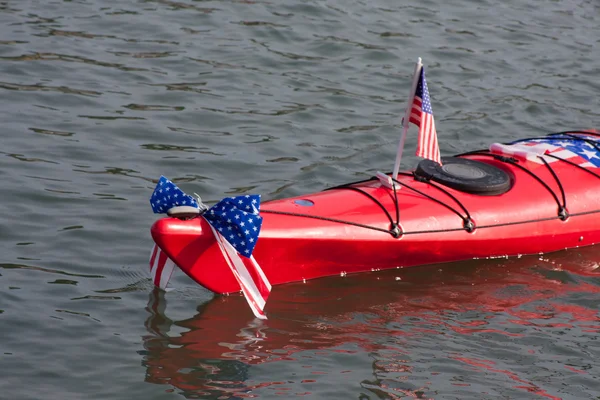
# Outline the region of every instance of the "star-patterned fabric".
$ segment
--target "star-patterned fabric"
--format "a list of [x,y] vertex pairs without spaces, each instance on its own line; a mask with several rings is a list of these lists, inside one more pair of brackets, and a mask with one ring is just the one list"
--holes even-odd
[[561,134],[557,135],[551,135],[545,138],[520,140],[512,143],[527,146],[534,146],[538,147],[543,146],[546,154],[551,154],[557,157],[571,161],[585,168],[600,168],[600,137],[589,135],[570,135]]
[[[260,195],[246,195],[244,196],[228,197],[223,199],[203,213],[203,217],[243,256],[250,257],[257,241],[262,223],[262,218],[259,214],[260,202]],[[200,208],[197,201],[191,196],[186,194],[171,181],[162,175],[150,199],[150,203],[154,213],[162,214],[167,212],[170,208],[178,206],[189,206]]]
[[165,213],[171,208],[177,206],[191,206],[197,208],[199,208],[196,200],[191,196],[186,194],[171,181],[165,177],[161,176],[153,193],[150,199],[151,206],[154,213],[160,214]]
[[250,257],[256,244],[262,223],[262,218],[259,214],[260,199],[260,195],[244,195],[246,196],[229,197],[225,198],[206,211],[203,215],[212,226],[243,256]]

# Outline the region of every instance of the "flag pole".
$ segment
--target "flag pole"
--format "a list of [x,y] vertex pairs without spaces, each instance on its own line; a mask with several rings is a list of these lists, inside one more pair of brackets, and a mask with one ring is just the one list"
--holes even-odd
[[404,117],[402,121],[403,125],[403,131],[399,143],[392,177],[394,181],[397,179],[402,156],[405,141],[409,127],[409,122],[412,105],[422,67],[423,67],[421,58],[419,57],[415,66],[412,85],[411,90],[409,94],[408,101]]

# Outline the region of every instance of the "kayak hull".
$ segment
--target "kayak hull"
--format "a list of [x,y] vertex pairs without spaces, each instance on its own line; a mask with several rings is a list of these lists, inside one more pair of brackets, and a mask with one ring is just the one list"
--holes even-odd
[[[417,181],[409,172],[398,178],[401,188],[395,192],[373,179],[308,195],[265,202],[261,206],[263,225],[253,254],[272,286],[322,277],[473,259],[544,253],[600,243],[600,179],[587,171],[562,162],[556,163],[550,168],[529,163],[519,165],[482,154],[463,156],[503,170],[511,180],[511,189],[501,195],[487,196],[466,193],[427,182]],[[241,291],[240,287],[225,260],[208,222],[201,216],[187,220],[168,217],[156,221],[150,230],[155,243],[191,278],[211,291],[221,294]],[[393,235],[392,229],[398,215],[400,235]],[[563,202],[566,213],[561,215]],[[473,224],[472,229],[467,226],[467,221]]]
[[[329,276],[439,263],[481,258],[494,258],[544,253],[600,243],[598,228],[599,221],[589,224],[590,219],[581,215],[560,223],[561,232],[557,231],[557,222],[530,223],[531,227],[511,226],[477,230],[473,233],[455,232],[440,234],[425,234],[397,239],[379,238],[372,240],[358,240],[332,239],[319,241],[303,239],[260,240],[256,247],[254,255],[272,285],[288,283]],[[201,285],[216,293],[238,292],[240,288],[224,259],[216,241],[211,243],[184,235],[177,227],[177,234],[168,234],[179,221],[165,218],[156,222],[151,231],[156,242],[168,255],[184,272]],[[533,230],[546,233],[534,237],[521,234]],[[198,218],[199,225],[207,224],[203,219]],[[179,245],[172,245],[172,241],[179,241]],[[205,250],[198,252],[199,247]]]

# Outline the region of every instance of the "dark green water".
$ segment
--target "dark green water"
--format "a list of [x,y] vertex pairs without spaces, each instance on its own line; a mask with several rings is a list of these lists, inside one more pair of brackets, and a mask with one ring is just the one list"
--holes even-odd
[[[2,180],[0,219],[0,399],[180,399],[304,398],[327,399],[600,399],[599,364],[600,248],[510,260],[491,260],[353,277],[327,279],[275,288],[268,305],[269,321],[256,322],[241,297],[216,298],[181,274],[174,276],[170,293],[154,291],[148,278],[149,228],[155,218],[147,202],[155,181],[162,173],[211,202],[235,193],[259,193],[270,199],[310,192],[391,169],[414,62],[423,57],[443,156],[486,146],[491,143],[569,129],[600,127],[600,6],[595,0],[469,1],[279,1],[107,0],[55,1],[0,1],[0,176]],[[402,166],[415,166],[416,128],[411,129]]]

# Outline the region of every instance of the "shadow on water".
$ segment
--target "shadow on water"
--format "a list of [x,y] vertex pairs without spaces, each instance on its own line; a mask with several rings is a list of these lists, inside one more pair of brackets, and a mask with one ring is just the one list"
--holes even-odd
[[[425,336],[442,338],[472,336],[483,333],[502,335],[507,338],[523,336],[522,327],[563,327],[569,324],[589,332],[600,332],[600,323],[593,306],[562,301],[572,294],[600,293],[600,249],[594,247],[542,256],[503,260],[481,260],[458,264],[438,265],[316,280],[303,284],[292,284],[275,287],[267,306],[269,319],[265,321],[254,319],[242,296],[217,297],[199,306],[194,317],[178,321],[169,320],[164,292],[155,290],[150,294],[146,324],[148,335],[143,337],[143,364],[147,370],[146,382],[175,386],[187,398],[246,398],[259,389],[284,382],[259,382],[249,380],[249,370],[255,365],[295,361],[308,351],[324,351],[344,353],[363,352],[371,356],[390,350],[390,337],[392,342],[393,359],[400,359]],[[383,383],[362,381],[362,386],[377,397],[398,398],[381,392]],[[546,397],[543,390],[524,379],[518,378],[528,392]],[[457,355],[453,358],[474,368],[481,364],[489,369],[489,365]],[[389,358],[373,362],[373,374],[377,374],[377,365],[391,362]],[[421,398],[419,390],[410,392],[410,397]],[[507,322],[494,322],[498,314]],[[412,367],[405,365],[402,371],[410,373]],[[566,313],[569,320],[557,317]]]

